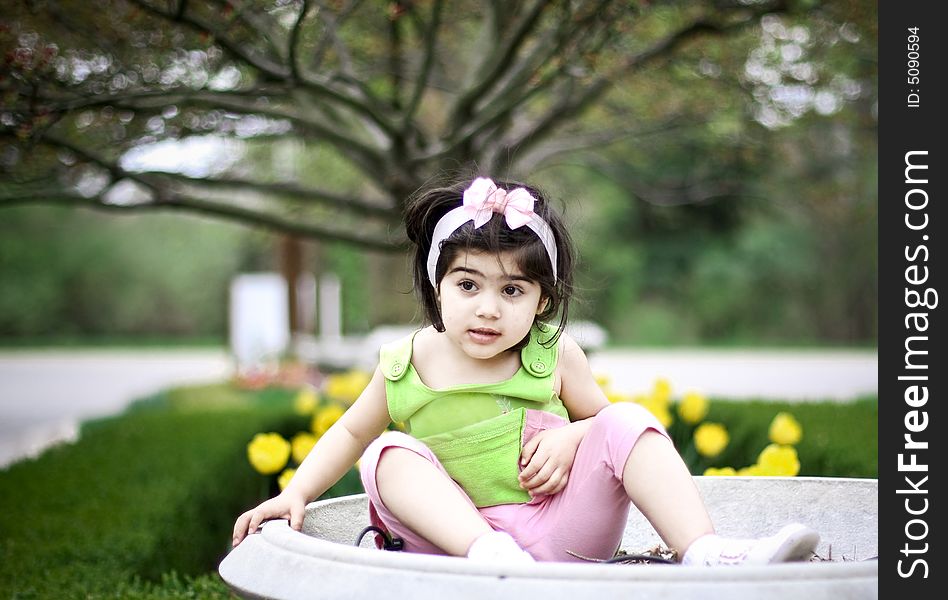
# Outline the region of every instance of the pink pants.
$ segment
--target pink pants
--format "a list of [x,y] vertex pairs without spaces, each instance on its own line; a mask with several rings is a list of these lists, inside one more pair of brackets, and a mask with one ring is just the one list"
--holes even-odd
[[[640,405],[623,403],[607,406],[593,417],[592,425],[579,446],[566,486],[555,495],[538,497],[525,504],[506,504],[476,509],[494,530],[507,532],[538,561],[581,561],[569,552],[588,558],[607,559],[612,557],[620,544],[630,505],[622,480],[625,463],[639,436],[649,428],[667,437],[667,433],[655,417]],[[361,460],[361,479],[370,501],[370,515],[373,524],[404,540],[404,551],[439,554],[444,552],[400,523],[381,501],[376,482],[376,471],[379,459],[387,448],[396,447],[408,449],[428,460],[438,469],[448,475],[436,457],[425,445],[409,435],[397,432],[387,432],[374,441],[366,450]],[[541,431],[566,425],[566,420],[550,413],[528,410],[523,438],[524,443]]]

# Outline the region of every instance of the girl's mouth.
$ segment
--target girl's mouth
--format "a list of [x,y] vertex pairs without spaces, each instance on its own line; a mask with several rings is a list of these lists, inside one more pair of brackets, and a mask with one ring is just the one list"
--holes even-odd
[[500,337],[501,333],[493,329],[487,328],[476,328],[468,331],[470,337],[477,343],[487,344],[491,343]]

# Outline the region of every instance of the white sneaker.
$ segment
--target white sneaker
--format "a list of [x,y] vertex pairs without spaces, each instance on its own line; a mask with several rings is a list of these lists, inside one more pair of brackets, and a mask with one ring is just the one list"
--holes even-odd
[[532,556],[520,547],[510,535],[504,532],[493,531],[482,535],[473,542],[468,550],[467,557],[473,560],[482,562],[531,563],[536,562]]
[[782,562],[807,560],[811,557],[820,539],[819,533],[797,522],[784,526],[776,535],[755,539],[744,539],[726,538],[713,534],[706,535],[693,542],[686,552],[682,561],[682,565],[727,566],[752,565],[763,565]]

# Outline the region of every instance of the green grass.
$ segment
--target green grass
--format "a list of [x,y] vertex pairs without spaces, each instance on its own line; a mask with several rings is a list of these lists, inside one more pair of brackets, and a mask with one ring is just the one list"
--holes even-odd
[[[245,451],[248,440],[259,431],[278,431],[288,436],[305,427],[307,420],[293,414],[290,391],[245,392],[219,385],[172,390],[138,403],[119,417],[87,423],[77,443],[52,449],[39,458],[18,463],[0,472],[0,597],[22,599],[45,598],[232,598],[215,569],[227,550],[235,516],[276,490],[248,466]],[[767,427],[777,411],[788,410],[801,422],[805,435],[797,446],[804,475],[877,477],[877,399],[867,398],[851,403],[800,404],[712,400],[707,420],[726,423],[732,442],[714,466],[744,466],[751,463],[767,442]],[[359,492],[357,478],[348,476],[325,496]]]
[[[755,462],[758,455],[769,443],[768,428],[774,416],[781,411],[790,412],[800,423],[803,430],[803,437],[796,447],[801,465],[800,476],[878,478],[878,427],[878,400],[873,395],[850,402],[793,403],[766,401],[739,401],[711,400],[710,409],[705,421],[723,423],[726,427],[730,437],[729,444],[719,457],[702,462],[700,472],[706,466],[742,468]],[[670,431],[675,432],[675,424]]]
[[77,444],[54,448],[35,460],[17,463],[0,473],[0,596],[16,598],[91,598],[230,597],[225,587],[213,573],[220,558],[227,552],[235,515],[256,503],[267,490],[260,489],[264,480],[250,469],[245,456],[245,445],[255,432],[284,429],[293,422],[289,393],[277,391],[253,394],[220,386],[193,390],[179,390],[148,400],[119,417],[87,423]]

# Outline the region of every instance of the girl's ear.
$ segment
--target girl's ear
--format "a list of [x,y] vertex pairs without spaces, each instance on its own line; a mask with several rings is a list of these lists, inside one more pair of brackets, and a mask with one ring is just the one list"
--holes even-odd
[[538,315],[544,312],[549,302],[549,298],[544,296],[540,301],[537,308],[536,313]]

